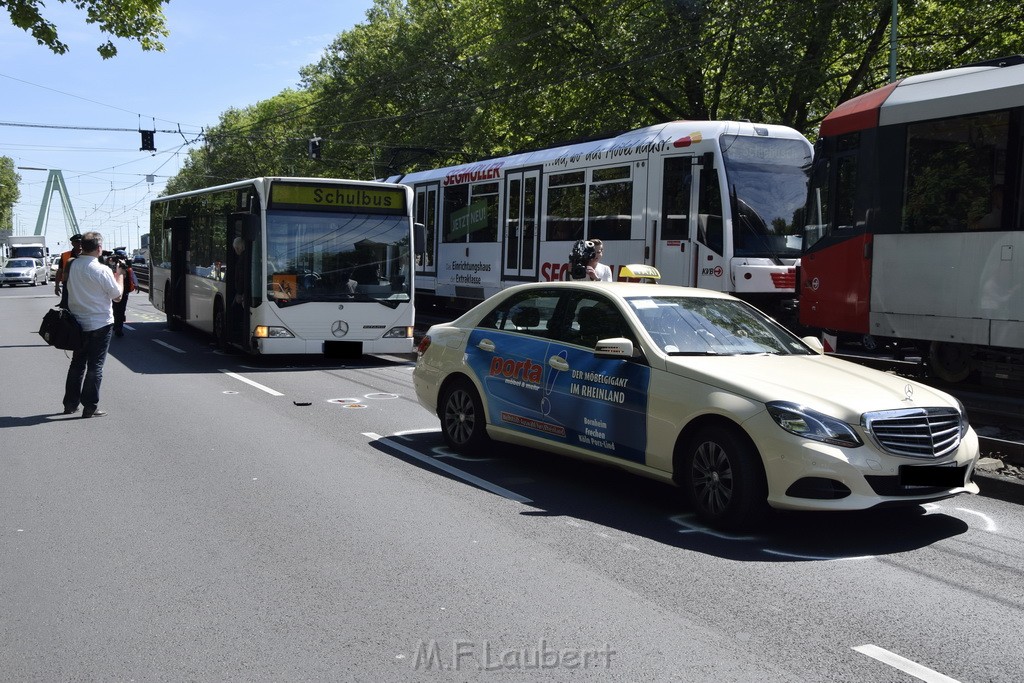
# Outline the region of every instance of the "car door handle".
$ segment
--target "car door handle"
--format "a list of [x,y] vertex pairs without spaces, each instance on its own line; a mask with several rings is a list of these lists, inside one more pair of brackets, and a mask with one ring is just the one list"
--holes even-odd
[[554,355],[549,358],[548,363],[550,367],[557,371],[564,372],[568,371],[570,367],[565,358],[559,355]]
[[487,352],[494,352],[496,347],[493,341],[487,339],[483,339],[478,342],[477,347],[481,350]]

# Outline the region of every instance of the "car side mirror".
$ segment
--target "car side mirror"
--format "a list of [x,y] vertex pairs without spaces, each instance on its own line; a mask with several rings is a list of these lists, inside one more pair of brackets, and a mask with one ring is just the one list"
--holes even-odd
[[594,356],[604,358],[621,358],[630,359],[634,357],[634,349],[633,342],[628,338],[611,338],[599,340],[596,344],[594,350]]
[[824,354],[824,348],[821,342],[817,337],[813,336],[807,336],[802,338],[803,343],[804,343],[814,351],[819,354]]

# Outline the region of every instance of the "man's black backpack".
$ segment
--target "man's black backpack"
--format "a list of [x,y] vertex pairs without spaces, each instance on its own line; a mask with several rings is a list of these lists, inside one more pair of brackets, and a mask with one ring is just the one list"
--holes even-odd
[[44,315],[39,332],[40,336],[50,345],[60,349],[74,351],[80,350],[84,344],[84,333],[80,325],[71,312],[65,308],[53,307]]

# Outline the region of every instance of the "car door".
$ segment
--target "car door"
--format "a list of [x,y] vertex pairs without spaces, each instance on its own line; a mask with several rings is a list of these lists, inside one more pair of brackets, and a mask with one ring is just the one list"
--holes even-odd
[[[651,368],[639,360],[595,356],[593,345],[598,339],[632,335],[620,311],[604,296],[584,295],[571,288],[535,288],[502,304],[470,334],[465,356],[483,389],[491,424],[593,453],[640,462],[645,461],[647,396]],[[581,330],[576,318],[583,309],[587,309]],[[599,304],[601,310],[588,311]],[[604,328],[592,327],[603,322]]]

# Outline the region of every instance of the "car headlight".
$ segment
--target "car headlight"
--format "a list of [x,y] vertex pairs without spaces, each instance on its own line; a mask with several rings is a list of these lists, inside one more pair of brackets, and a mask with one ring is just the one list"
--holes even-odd
[[845,422],[791,402],[775,401],[766,404],[767,411],[779,426],[789,432],[798,436],[834,445],[846,447],[857,447],[863,445],[863,442],[850,425]]
[[966,434],[970,426],[968,415],[964,406],[960,400],[954,397],[961,417],[960,424],[960,437],[963,438]]

